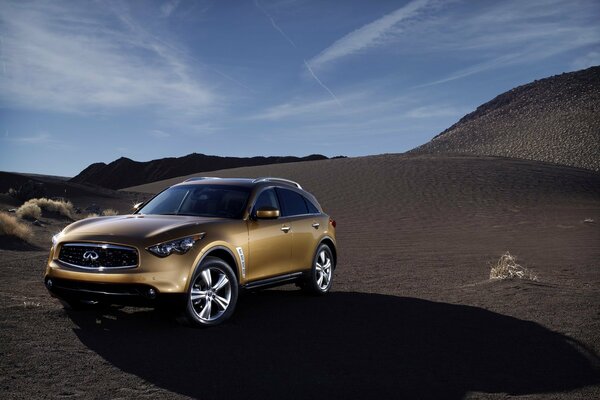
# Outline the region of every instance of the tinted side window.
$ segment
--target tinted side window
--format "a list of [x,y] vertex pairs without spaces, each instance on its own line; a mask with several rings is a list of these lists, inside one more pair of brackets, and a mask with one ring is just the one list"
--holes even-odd
[[307,198],[305,197],[303,197],[305,201],[308,208],[308,212],[311,214],[316,214],[320,213],[316,206]]
[[290,216],[306,214],[308,213],[308,209],[305,202],[303,197],[299,194],[293,191],[281,188],[277,188],[277,193],[282,203],[283,207],[283,216]]
[[267,189],[262,192],[258,197],[255,203],[254,210],[255,211],[263,207],[273,207],[278,209],[280,208],[278,202],[277,197],[273,189]]

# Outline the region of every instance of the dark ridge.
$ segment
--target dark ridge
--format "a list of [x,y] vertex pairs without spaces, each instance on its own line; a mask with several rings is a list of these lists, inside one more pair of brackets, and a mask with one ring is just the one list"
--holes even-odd
[[583,70],[562,74],[543,79],[515,88],[496,97],[462,118],[456,123],[436,136],[429,142],[410,151],[410,153],[449,153],[500,156],[540,161],[600,171],[600,65]]
[[237,157],[224,157],[194,153],[181,157],[175,158],[173,157],[141,162],[122,157],[108,164],[102,163],[95,163],[90,165],[79,174],[70,180],[71,182],[95,185],[112,189],[119,189],[143,184],[184,175],[203,172],[241,167],[283,163],[320,160],[327,159],[324,155],[314,154],[303,157],[286,156],[256,157],[247,158]]
[[89,178],[98,174],[107,166],[107,164],[102,162],[98,162],[100,163],[95,163],[91,164],[86,168],[79,173],[75,178],[70,178],[74,180],[78,177],[77,181],[80,182],[86,182]]
[[23,185],[31,182],[43,186],[44,195],[48,197],[61,197],[68,198],[74,196],[95,198],[96,197],[113,197],[118,196],[117,192],[100,187],[79,184],[50,176],[38,175],[33,176],[28,174],[24,174],[0,171],[0,193],[7,193],[11,188],[17,190]]

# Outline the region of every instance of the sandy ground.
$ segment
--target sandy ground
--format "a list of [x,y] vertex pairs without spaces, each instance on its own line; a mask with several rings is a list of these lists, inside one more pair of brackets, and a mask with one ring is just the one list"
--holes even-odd
[[[60,229],[66,221],[51,220],[37,232],[37,249],[22,251],[0,249],[0,397],[5,398],[330,398],[503,398],[510,394],[533,398],[599,398],[600,390],[600,174],[547,164],[498,158],[384,155],[380,156],[247,168],[210,173],[219,176],[282,176],[297,180],[318,197],[325,210],[337,220],[340,260],[335,275],[334,292],[324,298],[306,297],[291,286],[242,297],[233,319],[221,327],[205,330],[180,327],[168,317],[152,310],[114,307],[97,313],[65,311],[56,300],[49,298],[41,282],[50,234]],[[539,277],[539,281],[489,281],[490,265],[508,250]],[[150,192],[164,188],[165,182],[138,188]]]

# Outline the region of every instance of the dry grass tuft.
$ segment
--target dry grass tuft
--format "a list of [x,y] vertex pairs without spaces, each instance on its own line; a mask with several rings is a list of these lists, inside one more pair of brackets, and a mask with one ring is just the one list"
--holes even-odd
[[516,257],[511,255],[508,251],[502,255],[496,264],[491,267],[490,275],[490,279],[511,279],[516,278],[536,281],[538,280],[537,276],[527,269],[516,262]]
[[37,205],[32,203],[27,202],[21,206],[16,210],[16,216],[20,218],[25,219],[35,220],[41,218],[42,212],[41,208]]
[[18,221],[16,217],[9,215],[5,213],[0,213],[0,235],[4,235],[16,237],[27,241],[32,238],[32,232],[30,228],[22,223]]
[[60,200],[55,200],[44,198],[36,198],[26,201],[21,207],[31,204],[38,206],[42,210],[50,212],[57,213],[66,217],[73,219],[74,209],[73,205],[71,202]]
[[118,215],[118,211],[117,211],[113,209],[106,209],[104,210],[103,210],[101,215],[104,216],[114,216]]
[[86,215],[83,219],[92,218],[98,217],[100,216],[96,213],[90,213]]

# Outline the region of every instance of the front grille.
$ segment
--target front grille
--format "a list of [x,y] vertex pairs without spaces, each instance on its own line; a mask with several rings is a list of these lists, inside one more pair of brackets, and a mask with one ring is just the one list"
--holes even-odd
[[135,268],[138,264],[138,253],[136,249],[128,247],[108,244],[80,243],[67,243],[62,245],[58,259],[69,266],[80,268],[93,270],[116,269]]

